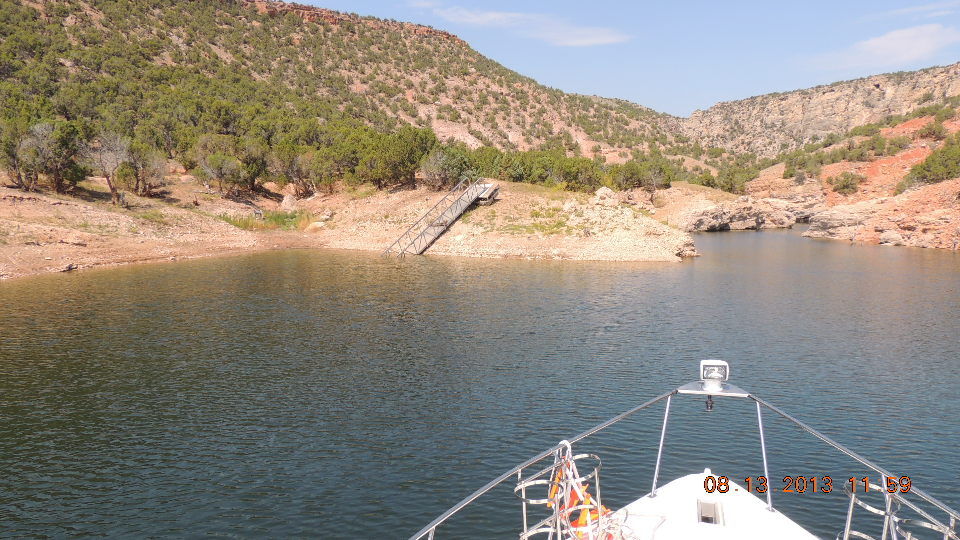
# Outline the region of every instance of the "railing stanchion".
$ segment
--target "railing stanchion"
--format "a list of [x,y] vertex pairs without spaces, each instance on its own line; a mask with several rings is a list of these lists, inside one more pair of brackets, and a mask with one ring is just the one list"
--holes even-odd
[[772,512],[774,510],[772,502],[772,490],[770,486],[772,485],[771,480],[769,475],[768,464],[762,418],[761,406],[758,400],[756,403],[758,418],[758,423],[763,461],[765,478],[767,479],[768,487],[767,492],[768,510]]
[[[524,536],[528,531],[528,518],[527,514],[526,491],[525,486],[521,491],[522,512],[523,520],[523,528]],[[522,480],[522,469],[517,471],[517,481],[519,485]]]
[[[888,492],[884,492],[885,506],[884,523],[881,536],[881,540],[887,540],[888,532],[892,530],[892,512],[893,496]],[[895,532],[893,536],[895,540]]]
[[672,397],[672,393],[667,399],[664,418],[657,459],[653,481],[651,497],[656,497],[658,479],[664,445]]
[[856,503],[856,497],[855,493],[851,493],[851,498],[847,514],[845,527],[843,535],[843,540],[849,540],[851,530],[852,526],[852,520],[854,507]]

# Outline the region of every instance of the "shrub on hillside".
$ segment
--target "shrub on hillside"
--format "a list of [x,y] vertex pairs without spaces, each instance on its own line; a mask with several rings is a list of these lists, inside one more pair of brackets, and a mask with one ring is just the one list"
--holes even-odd
[[851,137],[856,136],[871,136],[875,135],[879,133],[880,127],[876,124],[866,124],[868,125],[859,126],[852,129],[846,134]]
[[925,161],[914,166],[905,179],[904,190],[916,183],[936,183],[953,178],[960,177],[960,145],[955,137],[946,138],[946,143],[940,148],[934,151]]
[[956,112],[954,108],[950,107],[945,107],[936,113],[935,117],[935,121],[940,122],[954,118],[956,116]]
[[918,136],[924,138],[932,138],[935,140],[942,140],[946,138],[947,132],[941,121],[934,121],[922,128],[917,132]]
[[920,185],[917,181],[907,176],[897,184],[894,194],[898,195],[916,186]]
[[879,134],[876,134],[870,139],[864,143],[868,148],[868,149],[873,151],[876,156],[883,156],[887,143],[886,139]]
[[889,155],[894,155],[907,148],[911,145],[912,141],[909,137],[904,136],[892,137],[887,141],[886,154]]
[[705,171],[690,183],[692,183],[707,186],[716,186],[716,179],[709,171]]
[[860,181],[865,180],[865,177],[848,171],[842,173],[838,178],[831,177],[827,179],[827,182],[833,186],[833,191],[846,195],[848,195],[857,192]]
[[432,189],[437,190],[448,189],[464,179],[478,176],[477,172],[471,168],[468,156],[462,149],[453,146],[437,145],[424,160],[421,166],[421,171],[423,178],[423,184]]
[[758,176],[757,171],[735,166],[729,166],[719,169],[716,182],[716,188],[732,193],[739,194],[745,193],[746,183]]

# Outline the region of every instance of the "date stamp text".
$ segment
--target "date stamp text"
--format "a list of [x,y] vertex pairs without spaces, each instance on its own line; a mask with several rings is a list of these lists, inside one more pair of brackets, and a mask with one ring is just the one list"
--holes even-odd
[[[794,493],[829,493],[833,491],[834,481],[831,476],[784,476],[781,487],[773,487],[764,475],[754,477],[746,477],[744,481],[746,491],[754,491],[758,493],[766,493],[771,488],[773,492]],[[882,478],[880,483],[888,493],[909,493],[911,486],[911,478],[907,476]],[[732,488],[728,477],[707,475],[704,481],[704,488],[707,493],[727,493]],[[859,478],[851,477],[846,480],[851,492],[869,492],[872,486],[876,490],[876,484],[870,484],[868,477]],[[734,491],[739,491],[739,487],[733,486]]]

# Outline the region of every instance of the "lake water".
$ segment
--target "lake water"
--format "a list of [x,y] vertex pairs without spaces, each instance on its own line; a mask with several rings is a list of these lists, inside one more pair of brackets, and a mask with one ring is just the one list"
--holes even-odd
[[[429,257],[389,260],[362,253],[296,251],[58,275],[0,283],[0,537],[407,538],[463,497],[526,458],[637,404],[696,378],[700,358],[723,358],[732,365],[732,382],[767,399],[954,507],[960,507],[960,261],[958,253],[804,240],[797,231],[697,235],[700,258],[676,264],[514,261]],[[737,480],[763,474],[753,407],[748,401],[721,399],[709,415],[698,398],[674,401],[660,483],[706,467]],[[825,539],[841,530],[847,501],[838,485],[867,471],[770,413],[764,414],[772,477],[830,475],[837,480],[833,494],[775,494],[774,505]],[[649,491],[663,410],[659,405],[576,445],[601,455],[605,506],[619,507]],[[520,508],[507,486],[439,532],[438,538],[516,538]]]

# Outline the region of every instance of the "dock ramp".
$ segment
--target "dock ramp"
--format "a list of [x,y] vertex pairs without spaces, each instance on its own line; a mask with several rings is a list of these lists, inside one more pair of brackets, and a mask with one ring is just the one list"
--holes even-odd
[[472,182],[461,181],[422,217],[381,254],[384,256],[392,256],[403,257],[407,254],[419,255],[426,251],[438,237],[442,235],[460,216],[469,206],[485,195],[489,198],[491,194],[495,197],[497,188],[496,184],[484,183],[483,178]]

